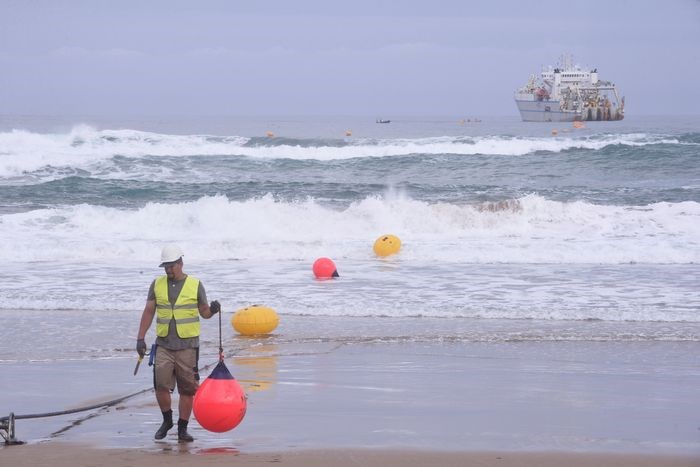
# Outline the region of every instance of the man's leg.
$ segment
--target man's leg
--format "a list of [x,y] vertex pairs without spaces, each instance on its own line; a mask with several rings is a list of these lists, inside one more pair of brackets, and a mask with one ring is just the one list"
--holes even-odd
[[188,421],[191,415],[193,403],[193,396],[185,395],[180,394],[179,399],[179,418]]
[[178,440],[182,442],[192,442],[194,439],[187,431],[188,424],[192,410],[194,395],[198,387],[199,374],[198,373],[198,349],[187,349],[180,352],[178,361],[176,367],[176,373],[179,396]]
[[155,393],[158,404],[161,411],[163,412],[171,410],[171,395],[169,390],[160,389],[156,389]]
[[154,384],[157,402],[162,413],[163,421],[161,425],[155,434],[155,439],[159,440],[165,438],[168,432],[173,426],[173,422],[171,406],[171,390],[174,384],[174,358],[170,351],[161,347],[157,350],[154,368]]
[[191,414],[193,402],[193,396],[180,394],[179,399],[179,409],[178,432],[178,437],[179,441],[190,442],[195,439],[187,432],[188,422]]

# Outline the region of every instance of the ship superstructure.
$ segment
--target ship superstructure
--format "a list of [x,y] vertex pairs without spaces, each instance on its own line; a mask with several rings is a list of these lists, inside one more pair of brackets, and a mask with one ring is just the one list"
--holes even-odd
[[515,92],[515,100],[523,121],[601,121],[622,120],[624,116],[624,97],[620,98],[617,89],[612,82],[600,80],[596,69],[583,68],[578,65],[573,65],[571,57],[563,56],[556,67],[551,66],[541,72],[539,77],[532,75],[527,83]]

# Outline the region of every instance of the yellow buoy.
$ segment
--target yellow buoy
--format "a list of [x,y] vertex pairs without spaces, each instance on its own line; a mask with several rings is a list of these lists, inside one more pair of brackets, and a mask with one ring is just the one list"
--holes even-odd
[[376,240],[373,247],[374,251],[377,255],[382,257],[391,255],[396,253],[400,250],[401,242],[399,238],[394,235],[388,234],[380,237]]
[[239,333],[247,336],[252,335],[265,334],[269,333],[275,329],[279,322],[279,318],[276,312],[271,308],[259,305],[253,305],[239,310],[235,312],[231,319],[231,323],[234,329]]
[[275,136],[273,132],[271,131],[267,131],[266,134],[267,137],[270,138],[271,138]]
[[345,132],[345,136],[350,137],[348,136],[352,136],[352,131],[350,130],[346,130]]

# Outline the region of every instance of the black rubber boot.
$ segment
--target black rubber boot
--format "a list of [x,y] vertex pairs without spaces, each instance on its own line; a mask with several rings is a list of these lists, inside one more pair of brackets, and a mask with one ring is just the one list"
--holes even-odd
[[195,439],[187,432],[188,420],[178,419],[178,438],[179,442],[191,442]]
[[163,416],[163,421],[160,427],[155,434],[155,439],[159,440],[165,438],[168,432],[173,426],[172,414],[172,410],[168,410],[167,412],[162,412]]

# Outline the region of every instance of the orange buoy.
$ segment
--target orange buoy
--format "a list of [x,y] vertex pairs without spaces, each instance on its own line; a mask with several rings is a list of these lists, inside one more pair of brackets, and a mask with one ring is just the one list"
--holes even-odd
[[349,137],[352,136],[352,131],[350,130],[346,130],[345,132],[345,136]]
[[332,260],[326,257],[322,257],[317,259],[313,264],[313,272],[316,278],[321,279],[330,279],[335,277],[339,277],[336,266]]
[[241,422],[245,415],[247,407],[247,398],[242,388],[229,371],[224,362],[220,361],[209,376],[198,389],[193,400],[193,412],[199,424],[208,431],[217,432],[225,432],[234,428]]
[[267,137],[270,138],[271,138],[275,136],[273,132],[271,131],[267,131],[266,134]]

